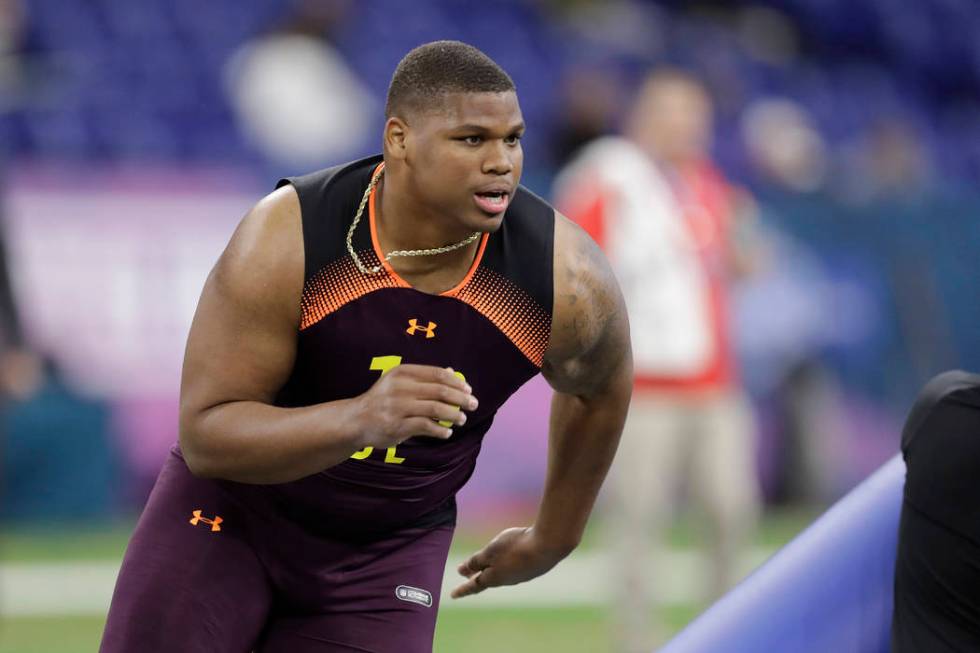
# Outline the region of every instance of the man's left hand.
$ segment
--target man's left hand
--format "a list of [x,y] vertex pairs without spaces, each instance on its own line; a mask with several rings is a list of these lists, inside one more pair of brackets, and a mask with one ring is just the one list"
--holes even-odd
[[481,592],[489,587],[517,584],[532,579],[545,573],[557,564],[568,552],[553,549],[544,545],[531,527],[524,528],[510,528],[497,535],[490,543],[459,566],[457,572],[469,579],[453,591],[451,597],[456,599]]

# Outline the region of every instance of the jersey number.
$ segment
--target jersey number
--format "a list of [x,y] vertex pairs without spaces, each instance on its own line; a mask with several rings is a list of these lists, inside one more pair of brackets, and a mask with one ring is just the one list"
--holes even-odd
[[[380,356],[372,358],[370,368],[372,370],[380,371],[382,376],[396,367],[401,364],[402,356],[389,355],[387,356]],[[387,448],[384,462],[391,464],[400,464],[404,462],[405,458],[397,456],[397,446]],[[351,455],[351,459],[362,460],[367,458],[374,452],[374,447],[368,446],[358,451]],[[443,420],[438,422],[440,425],[448,428],[453,424],[449,421]],[[465,377],[460,371],[455,371],[454,374],[461,379],[465,381]]]

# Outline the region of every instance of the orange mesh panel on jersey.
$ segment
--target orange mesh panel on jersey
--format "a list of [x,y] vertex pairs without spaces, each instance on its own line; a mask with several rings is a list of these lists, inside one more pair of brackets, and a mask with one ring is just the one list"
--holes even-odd
[[537,367],[542,367],[544,353],[548,346],[552,318],[527,293],[508,279],[486,268],[477,269],[469,283],[456,293],[456,298],[472,307],[488,319]]
[[[378,289],[400,287],[399,283],[384,270],[377,274],[371,275],[361,273],[348,255],[325,267],[310,278],[305,285],[301,302],[302,309],[301,330],[308,328],[348,303]],[[379,264],[375,252],[366,251],[357,253],[364,265],[370,268]]]
[[[508,279],[484,267],[478,267],[467,283],[455,293],[455,297],[473,308],[489,320],[537,367],[541,367],[550,336],[551,318],[527,293]],[[348,303],[379,289],[405,287],[405,283],[382,270],[380,274],[366,275],[359,272],[351,258],[345,257],[330,264],[307,280],[302,297],[302,311],[301,330],[308,328]],[[358,252],[362,261],[368,268],[379,264],[374,251]]]

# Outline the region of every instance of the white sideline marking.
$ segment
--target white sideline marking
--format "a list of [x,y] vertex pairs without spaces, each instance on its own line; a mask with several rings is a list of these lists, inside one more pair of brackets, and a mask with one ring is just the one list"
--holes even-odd
[[[466,557],[450,557],[444,577],[440,608],[530,607],[559,606],[599,606],[612,601],[615,577],[610,553],[584,552],[569,557],[548,573],[532,581],[514,586],[497,587],[459,600],[450,599],[450,592],[465,580],[455,569]],[[661,602],[669,604],[687,604],[700,602],[708,580],[706,576],[706,557],[695,551],[672,550],[664,554],[661,563],[657,565],[661,577],[652,569],[646,570],[648,586],[653,589]],[[739,577],[743,577],[767,559],[775,550],[752,549],[739,562]]]
[[[8,617],[106,615],[120,564],[109,562],[62,562],[58,563],[0,563],[0,613]],[[447,609],[474,609],[496,607],[598,606],[608,601],[612,594],[611,562],[606,552],[581,552],[571,556],[546,575],[522,585],[496,588],[458,601],[449,598],[450,591],[464,581],[455,569],[466,557],[460,554],[452,555],[448,561],[443,583],[441,607]],[[704,557],[695,551],[671,550],[664,557],[662,578],[657,579],[653,571],[648,572],[650,587],[656,588],[664,603],[679,604],[697,602],[706,581]],[[754,549],[741,560],[740,571],[749,572],[772,554],[773,550]]]
[[0,565],[0,610],[4,616],[79,615],[104,615],[107,610],[119,568],[119,563],[87,562],[64,562],[60,563],[25,563]]

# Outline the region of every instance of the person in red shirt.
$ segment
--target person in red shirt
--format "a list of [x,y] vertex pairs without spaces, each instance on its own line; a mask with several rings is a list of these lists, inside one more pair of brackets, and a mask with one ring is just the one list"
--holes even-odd
[[616,497],[609,507],[609,519],[617,548],[618,636],[621,650],[650,650],[651,589],[647,585],[646,562],[652,543],[659,543],[679,485],[703,508],[709,535],[710,564],[705,599],[715,598],[728,588],[734,578],[737,553],[758,512],[759,493],[754,461],[755,432],[751,411],[740,384],[729,332],[726,289],[734,275],[747,266],[735,240],[736,193],[709,158],[712,117],[711,99],[699,81],[684,72],[664,69],[652,73],[643,85],[628,118],[623,137],[604,137],[586,146],[556,180],[555,203],[603,247],[620,282],[630,315],[634,361],[634,395],[611,482]]

